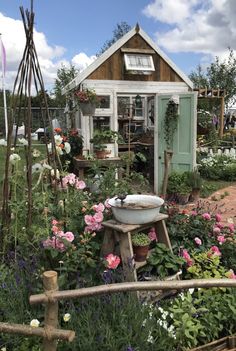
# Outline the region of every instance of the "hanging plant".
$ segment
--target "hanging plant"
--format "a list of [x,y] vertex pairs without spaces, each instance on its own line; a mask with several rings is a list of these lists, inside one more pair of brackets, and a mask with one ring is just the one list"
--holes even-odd
[[168,103],[165,115],[164,124],[164,138],[166,142],[167,148],[170,149],[173,142],[173,140],[174,134],[177,129],[178,123],[178,116],[179,118],[178,111],[178,104],[172,99],[170,99]]

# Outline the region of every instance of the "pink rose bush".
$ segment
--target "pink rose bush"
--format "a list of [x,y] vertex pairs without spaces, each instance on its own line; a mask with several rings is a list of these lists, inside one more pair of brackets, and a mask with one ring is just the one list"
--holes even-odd
[[[62,252],[66,251],[67,246],[68,242],[69,244],[73,242],[75,237],[73,233],[69,231],[67,232],[62,231],[59,226],[54,225],[53,224],[52,229],[53,234],[51,238],[49,237],[45,240],[43,242],[43,247],[46,248],[53,248],[60,252]],[[53,220],[52,223],[57,224],[59,223],[55,220]]]
[[75,188],[79,190],[82,190],[86,188],[86,185],[84,181],[79,179],[75,174],[71,173],[62,178],[61,184],[62,188],[66,189],[70,186]]

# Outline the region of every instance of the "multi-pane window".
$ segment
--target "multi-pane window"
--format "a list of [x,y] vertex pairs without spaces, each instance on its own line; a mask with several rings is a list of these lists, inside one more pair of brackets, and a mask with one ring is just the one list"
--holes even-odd
[[155,70],[152,56],[151,55],[137,54],[125,54],[124,57],[126,70],[137,71],[153,71]]

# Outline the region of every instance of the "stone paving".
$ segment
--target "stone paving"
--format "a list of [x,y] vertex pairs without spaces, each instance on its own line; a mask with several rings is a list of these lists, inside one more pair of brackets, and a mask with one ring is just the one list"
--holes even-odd
[[214,203],[218,207],[220,208],[220,213],[221,211],[222,215],[223,222],[228,223],[234,223],[236,226],[236,184],[230,186],[226,188],[221,189],[212,194],[207,200],[213,207]]

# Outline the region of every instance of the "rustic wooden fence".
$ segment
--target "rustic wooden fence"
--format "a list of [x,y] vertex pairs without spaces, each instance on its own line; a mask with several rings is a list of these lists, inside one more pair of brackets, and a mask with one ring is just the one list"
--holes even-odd
[[180,290],[192,288],[232,287],[236,288],[236,280],[230,279],[206,279],[175,281],[163,281],[141,282],[129,282],[96,286],[88,288],[84,288],[72,290],[59,291],[57,283],[57,272],[53,271],[48,271],[43,273],[43,279],[44,293],[30,296],[30,304],[45,304],[44,328],[39,327],[35,328],[28,326],[18,324],[0,323],[0,332],[30,336],[37,336],[43,338],[43,351],[57,351],[57,341],[62,340],[72,342],[75,336],[75,332],[71,330],[67,330],[57,329],[58,323],[58,301],[60,300],[77,299],[83,297],[95,296],[107,293],[125,292],[129,291],[133,292],[140,291],[163,290],[161,291],[174,290]]

